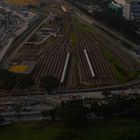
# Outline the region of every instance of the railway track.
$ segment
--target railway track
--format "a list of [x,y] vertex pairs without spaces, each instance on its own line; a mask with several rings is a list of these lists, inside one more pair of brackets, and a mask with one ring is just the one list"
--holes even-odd
[[[68,15],[64,15],[63,18],[63,26],[66,26],[64,32],[65,30],[65,35],[60,39],[57,41],[56,41],[46,48],[42,54],[41,54],[35,69],[33,76],[33,78],[38,86],[40,86],[42,78],[48,76],[52,76],[56,78],[63,83],[64,82],[66,78],[67,68],[69,64],[69,57],[67,61],[68,64],[66,64],[66,62],[67,56],[70,51],[68,40],[68,35],[70,31],[71,27],[70,28],[70,23],[68,21]],[[62,80],[63,78],[63,82]]]
[[[115,80],[116,78],[114,73],[109,63],[102,53],[101,52],[99,48],[99,47],[96,46],[93,39],[91,40],[89,40],[89,35],[86,33],[82,34],[81,32],[80,34],[80,41],[78,45],[78,54],[80,62],[80,65],[83,77],[83,78],[81,79],[87,83],[93,83],[95,85],[106,85],[115,84]],[[93,75],[88,64],[88,62],[84,54],[84,50],[86,50],[90,60],[91,66],[95,74],[95,76],[93,76]]]
[[[72,20],[69,14],[65,14],[62,18],[62,24],[63,28],[62,33],[64,33],[64,36],[57,41],[56,41],[46,48],[42,54],[41,54],[35,70],[33,76],[34,79],[38,86],[40,86],[41,80],[44,77],[48,76],[52,76],[56,78],[61,81],[61,83],[65,84],[66,86],[63,86],[64,90],[67,86],[68,89],[72,86],[74,87],[79,86],[78,84],[82,85],[103,86],[108,86],[106,85],[112,86],[117,84],[117,76],[110,62],[104,53],[104,49],[107,49],[118,62],[118,64],[119,64],[127,70],[135,70],[139,68],[139,64],[128,54],[126,53],[115,44],[113,43],[105,37],[103,35],[89,32],[85,32],[78,27]],[[73,30],[73,28],[76,33],[78,37],[78,43],[76,47],[72,47],[70,44],[70,34]],[[79,78],[80,83],[78,83],[76,75],[78,74]],[[73,74],[70,73],[73,72]],[[72,76],[72,78],[69,77]],[[78,73],[77,72],[78,69]]]
[[[118,62],[123,67],[127,70],[135,70],[140,69],[140,64],[131,56],[118,46],[116,44],[112,44],[109,40],[107,43],[107,39],[100,35],[99,34],[95,36],[94,34],[89,33],[87,34],[91,34],[89,36],[90,39],[94,38],[95,42],[94,40],[95,44],[99,44],[99,46],[100,46],[104,49],[108,49],[113,56]],[[96,43],[97,42],[99,43]]]
[[34,75],[35,76],[33,76],[37,84],[40,85],[41,78],[42,78],[46,76],[50,76],[50,75],[55,77],[60,80],[62,75],[62,73],[64,66],[66,58],[67,52],[67,50],[68,44],[66,39],[61,42],[60,42],[54,46],[53,45],[52,49],[46,50],[43,55],[40,59],[38,63],[38,69],[37,67]]

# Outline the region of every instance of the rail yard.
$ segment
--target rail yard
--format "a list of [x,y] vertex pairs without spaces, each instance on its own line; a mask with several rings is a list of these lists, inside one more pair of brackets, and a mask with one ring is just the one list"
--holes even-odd
[[[1,140],[12,139],[42,139],[47,138],[51,140],[64,139],[77,139],[82,140],[87,139],[109,139],[116,140],[131,138],[137,139],[138,122],[140,117],[140,54],[138,52],[140,45],[128,38],[129,31],[125,37],[120,31],[113,30],[112,26],[101,21],[93,15],[89,14],[83,9],[79,8],[75,3],[80,1],[84,4],[85,2],[81,0],[5,0],[0,0],[0,133]],[[96,10],[100,11],[99,15],[103,13],[102,20],[104,16],[105,10],[110,2],[105,0],[99,2],[101,6],[96,5],[97,0],[85,1],[91,4],[83,7],[89,8],[88,12]],[[113,13],[112,18],[107,18],[113,22],[116,17]],[[125,30],[129,28],[125,22],[121,25],[126,25]],[[112,14],[113,9],[109,9],[112,10],[106,15]],[[121,16],[118,21],[122,22]],[[98,125],[99,127],[99,137],[98,134]],[[133,34],[135,39],[135,34],[131,31]]]
[[[139,77],[140,71],[140,64],[136,58],[132,55],[117,41],[110,35],[102,31],[95,26],[92,27],[86,24],[75,15],[71,10],[66,11],[64,5],[61,12],[57,15],[50,12],[43,15],[36,13],[33,21],[30,21],[29,29],[26,30],[15,42],[12,48],[15,49],[8,53],[8,55],[3,62],[2,67],[6,62],[6,68],[10,70],[14,69],[14,72],[20,73],[18,71],[20,68],[20,72],[26,73],[21,69],[25,68],[22,64],[27,64],[33,70],[28,73],[32,77],[35,82],[35,88],[40,89],[41,87],[42,78],[49,76],[52,76],[56,78],[60,81],[60,86],[58,89],[64,90],[63,89],[91,88],[96,87],[117,85],[118,84],[123,84],[128,82]],[[39,21],[37,20],[41,20],[38,25],[33,25]],[[30,35],[26,36],[30,31]],[[20,24],[21,21],[16,21]],[[18,66],[19,69],[15,69]],[[36,27],[34,30],[34,26]]]
[[[90,31],[84,32],[85,31],[80,29],[83,27],[77,27],[80,25],[74,23],[71,16],[68,13],[63,15],[63,25],[62,27],[66,29],[63,38],[55,40],[54,44],[50,45],[42,55],[38,62],[35,70],[33,76],[37,84],[39,85],[41,78],[46,76],[51,75],[59,79],[63,88],[74,88],[83,86],[84,87],[97,86],[114,85],[118,83],[119,78],[117,74],[117,68],[120,68],[126,72],[135,71],[139,70],[140,66],[138,62],[134,58],[128,54],[115,43],[110,42],[107,38],[99,34]],[[105,53],[105,49],[110,53],[112,58],[117,64],[112,64],[109,59]],[[70,34],[75,32],[75,40],[71,39]],[[67,17],[70,22],[67,22]],[[72,42],[75,41],[75,44]],[[116,67],[113,65],[117,65]],[[113,45],[107,45],[112,44]]]

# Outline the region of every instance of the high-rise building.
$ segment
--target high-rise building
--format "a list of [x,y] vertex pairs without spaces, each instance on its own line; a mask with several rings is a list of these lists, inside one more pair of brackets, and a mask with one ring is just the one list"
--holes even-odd
[[122,5],[115,3],[117,2],[112,1],[109,5],[109,8],[113,10],[114,12],[115,10],[115,12],[118,16],[122,16],[123,14],[123,6],[120,6]]
[[128,20],[140,20],[140,0],[115,0],[113,1],[123,7],[123,16]]

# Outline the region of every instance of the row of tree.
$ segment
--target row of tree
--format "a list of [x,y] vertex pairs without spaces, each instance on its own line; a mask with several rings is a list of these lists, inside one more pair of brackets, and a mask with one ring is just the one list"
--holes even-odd
[[95,116],[101,118],[109,119],[115,117],[127,116],[131,117],[135,117],[139,119],[140,119],[140,96],[137,95],[132,97],[124,95],[116,95],[109,98],[105,98],[104,100],[86,99],[82,100],[73,100],[65,102],[62,102],[60,106],[48,111],[44,111],[41,113],[45,116],[49,116],[53,119],[52,120],[58,119],[58,118],[63,120],[68,126],[73,126],[75,127],[85,125],[88,121],[90,119],[94,119]]
[[[35,83],[31,76],[32,75],[22,74],[14,73],[4,69],[0,69],[0,89],[11,90],[15,88],[16,87],[20,88],[21,89],[26,89],[30,87],[34,86]],[[49,93],[52,92],[52,91],[60,86],[60,84],[59,80],[56,80],[58,79],[52,76],[46,76],[48,77],[43,77],[41,80],[41,87],[47,89],[45,90]]]
[[16,86],[17,86],[22,89],[28,88],[34,85],[34,82],[32,78],[28,75],[24,74],[20,74],[9,72],[8,70],[0,69],[0,88],[2,89],[11,90]]

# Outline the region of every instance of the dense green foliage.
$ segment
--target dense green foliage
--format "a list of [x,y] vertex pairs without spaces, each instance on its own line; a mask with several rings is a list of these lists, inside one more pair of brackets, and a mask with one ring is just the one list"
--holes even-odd
[[24,74],[20,74],[9,72],[8,70],[0,69],[0,87],[1,89],[12,90],[13,88],[17,86],[18,87],[22,89],[28,88],[33,86],[34,84],[34,82],[32,78],[31,77],[31,76]]
[[52,109],[48,111],[47,110],[42,112],[43,115],[46,116],[50,116],[54,121],[57,118],[59,118],[63,120],[67,126],[72,127],[79,127],[84,126],[87,122],[87,118],[86,116],[89,111],[89,109],[82,104],[84,103],[80,100],[71,100],[73,101],[69,101],[65,103],[63,101],[62,104],[58,107],[57,107],[54,109]]
[[[140,127],[140,121],[132,119],[125,119],[121,118],[123,119],[102,120],[95,121],[91,122],[88,126],[80,128],[72,129],[74,128],[68,128],[59,122],[51,123],[45,121],[41,122],[29,122],[19,123],[13,124],[8,126],[0,127],[0,139],[3,140],[59,140],[61,137],[61,140],[69,140],[72,136],[72,140],[137,140],[132,138],[132,135],[138,135]],[[132,139],[125,139],[128,138],[128,136]],[[121,138],[123,137],[124,139]]]
[[85,124],[87,120],[86,116],[88,109],[84,106],[82,101],[80,100],[71,100],[73,101],[69,101],[66,103],[62,103],[61,108],[60,106],[61,113],[62,114],[60,114],[62,118],[68,126],[77,127],[77,126],[79,127],[85,125]]
[[43,77],[41,80],[41,87],[47,89],[45,90],[49,93],[58,88],[60,84],[59,80],[56,78],[52,76],[45,76],[47,77]]
[[74,131],[67,131],[69,132],[64,132],[59,135],[59,136],[54,139],[55,140],[85,140],[85,138],[76,132]]
[[[131,97],[124,94],[120,95],[112,95],[110,92],[106,91],[104,93],[103,91],[104,98],[105,96],[104,100],[89,99],[79,100],[73,100],[63,103],[58,107],[57,107],[54,109],[49,111],[43,112],[43,115],[48,116],[49,116],[53,119],[51,120],[55,120],[55,118],[58,118],[64,121],[67,126],[78,127],[84,126],[87,122],[88,120],[93,119],[96,117],[107,118],[107,119],[125,116],[132,117],[134,117],[140,119],[140,97],[136,94]],[[95,115],[89,118],[89,114],[90,115],[93,114]]]

